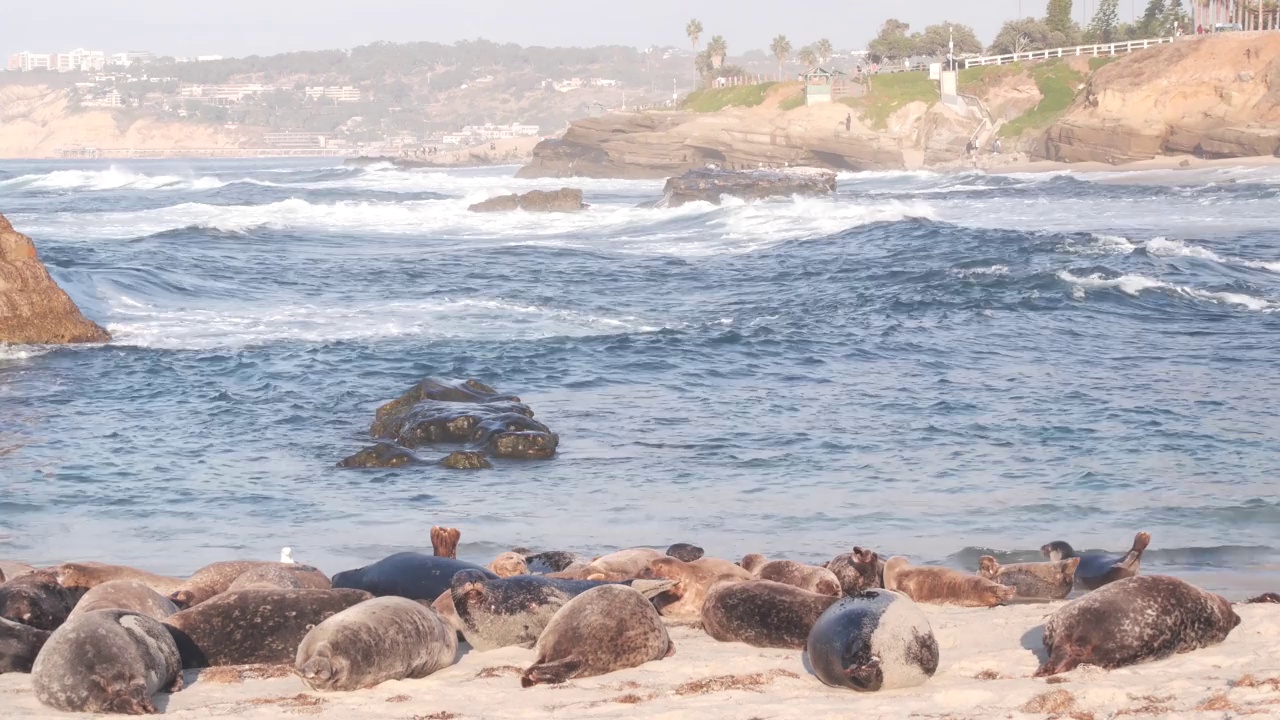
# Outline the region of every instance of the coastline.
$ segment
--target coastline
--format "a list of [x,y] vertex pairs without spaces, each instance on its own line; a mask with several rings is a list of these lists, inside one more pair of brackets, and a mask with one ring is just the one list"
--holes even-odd
[[1235,158],[1209,159],[1183,155],[1167,155],[1150,159],[1115,165],[1097,162],[1084,162],[1070,163],[1046,160],[1031,160],[1010,156],[1008,160],[984,163],[976,167],[959,168],[965,171],[979,170],[991,174],[1069,172],[1103,172],[1150,171],[1154,170],[1173,171],[1205,169],[1248,168],[1280,166],[1280,157],[1270,156],[1256,156]]
[[[868,719],[930,718],[960,720],[987,718],[1100,718],[1128,715],[1144,718],[1222,719],[1280,710],[1280,656],[1273,649],[1280,636],[1280,605],[1237,605],[1242,622],[1222,644],[1158,661],[1110,671],[1086,666],[1048,681],[1031,677],[1042,658],[1042,622],[1061,602],[975,609],[922,605],[940,645],[941,663],[935,676],[923,686],[864,695],[825,687],[807,671],[802,652],[717,642],[695,627],[673,627],[674,656],[638,667],[560,685],[520,689],[518,673],[534,661],[534,650],[513,647],[484,652],[461,650],[460,662],[421,680],[394,681],[351,693],[312,692],[287,667],[186,671],[186,688],[175,695],[155,698],[163,715],[180,718],[283,718],[306,715],[354,720],[381,718],[474,718],[524,720],[544,718],[687,718],[807,720],[855,716]],[[27,720],[66,716],[39,704],[30,688],[30,675],[0,674],[1,717]]]

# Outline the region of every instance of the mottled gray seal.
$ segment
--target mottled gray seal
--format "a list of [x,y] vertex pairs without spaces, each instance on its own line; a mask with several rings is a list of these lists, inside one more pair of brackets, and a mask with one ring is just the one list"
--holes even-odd
[[908,596],[893,591],[876,589],[840,599],[824,612],[814,625],[807,642],[807,654],[815,675],[826,685],[865,692],[917,686],[923,684],[936,672],[939,661],[938,645],[926,617]]
[[715,582],[735,579],[742,580],[754,580],[750,572],[733,563],[721,559],[704,557],[692,562],[684,562],[672,557],[661,557],[650,561],[639,576],[645,579],[663,579],[675,581],[676,585],[663,595],[665,601],[659,604],[661,615],[682,620],[698,620],[707,593]]
[[70,617],[94,611],[113,609],[134,612],[161,621],[178,611],[175,604],[142,581],[124,579],[109,581],[96,586],[87,592],[70,613]]
[[329,589],[331,585],[329,579],[321,572],[312,566],[294,563],[285,563],[266,561],[223,561],[213,563],[200,569],[184,582],[181,588],[170,595],[170,599],[180,608],[191,608],[219,594],[227,591],[236,580],[246,572],[265,567],[274,567],[296,574],[306,588],[317,589]]
[[1075,573],[1081,559],[1073,558],[1061,561],[1041,563],[1022,563],[1002,565],[993,557],[984,555],[980,559],[978,575],[1002,585],[1013,587],[1016,591],[1016,597],[1025,598],[1060,600],[1066,598],[1072,590]]
[[965,607],[993,607],[1004,603],[1016,594],[1014,587],[1005,587],[983,577],[968,574],[947,568],[932,566],[912,566],[905,557],[894,557],[886,562],[884,573],[885,588],[903,593],[916,602],[959,605]]
[[1240,622],[1229,601],[1218,595],[1204,591],[1176,578],[1164,576],[1136,576],[1116,581],[1072,601],[1059,608],[1044,625],[1044,644],[1050,658],[1036,671],[1036,678],[1066,672],[1083,663],[1111,669],[1164,658],[1222,642]]
[[621,669],[634,667],[672,655],[675,651],[662,620],[653,606],[640,592],[620,585],[608,584],[585,591],[561,607],[538,639],[536,661],[520,676],[523,688],[543,683],[560,683],[576,678],[597,676]]
[[1069,544],[1063,541],[1055,541],[1044,545],[1041,549],[1042,554],[1051,561],[1059,561],[1075,557],[1080,557],[1080,563],[1075,574],[1076,583],[1088,590],[1094,590],[1118,580],[1137,575],[1140,570],[1141,556],[1150,543],[1151,537],[1147,532],[1140,532],[1135,535],[1132,547],[1128,553],[1122,556],[1115,556],[1095,553],[1077,554]]
[[698,546],[687,543],[675,543],[667,548],[666,555],[673,557],[686,562],[693,562],[703,557],[705,553],[704,549]]
[[525,558],[517,552],[506,552],[501,554],[489,565],[488,569],[499,577],[503,578],[527,574],[529,573],[528,567]]
[[148,617],[124,610],[98,610],[74,617],[52,634],[37,658],[32,669],[32,683],[37,700],[50,707],[67,712],[102,712],[126,714],[152,714],[156,712],[151,696],[160,691],[177,692],[182,686],[182,668],[175,642],[163,625]]
[[856,546],[852,552],[838,555],[826,564],[826,568],[832,572],[840,582],[844,595],[855,595],[865,590],[884,587],[884,561],[873,551]]
[[308,631],[332,615],[371,598],[369,592],[347,589],[329,590],[313,589],[247,589],[222,593],[194,607],[174,614],[165,620],[177,643],[184,668],[193,668],[260,663],[281,664],[293,662],[298,647]]
[[433,602],[443,593],[449,591],[452,577],[461,570],[478,570],[491,579],[497,579],[497,575],[474,564],[449,558],[412,552],[404,552],[392,555],[368,566],[338,573],[333,578],[333,587],[338,588],[351,588],[364,590],[376,596],[399,596],[414,600]]
[[722,642],[741,642],[758,647],[801,649],[805,647],[811,629],[823,612],[838,600],[835,596],[816,593],[788,584],[765,580],[735,581],[717,582],[708,591],[701,613],[703,627],[710,636]]
[[319,691],[348,691],[375,686],[385,681],[423,678],[454,663],[458,645],[456,634],[436,613],[419,602],[399,597],[382,597],[366,601],[333,615],[310,630],[297,648],[294,669],[308,686]]
[[[444,616],[452,616],[451,622],[477,651],[481,651],[510,646],[532,647],[557,611],[574,597],[609,582],[549,578],[544,576],[524,575],[492,580],[473,570],[464,570],[453,576],[451,590],[433,606]],[[672,588],[676,584],[670,581],[634,580],[616,583],[630,585],[650,599]]]
[[748,554],[740,563],[743,568],[759,579],[787,584],[816,593],[833,596],[842,595],[842,586],[840,580],[829,569],[787,560],[768,560],[765,556],[758,554]]
[[524,555],[525,562],[529,573],[534,574],[544,574],[565,572],[572,567],[585,567],[590,560],[576,553],[565,551],[547,551],[534,554],[527,551],[521,553],[521,548],[513,551]]
[[41,630],[0,617],[0,674],[9,673],[29,673],[38,654],[50,635],[49,631]]
[[83,593],[104,583],[116,580],[131,580],[142,582],[157,593],[167,596],[181,588],[185,582],[181,579],[160,575],[128,566],[106,564],[97,562],[75,562],[61,564],[51,569],[57,576],[59,582],[66,588]]
[[56,630],[67,618],[80,595],[63,587],[52,572],[42,570],[22,575],[0,586],[0,617],[48,631]]
[[[309,587],[306,583],[304,575],[287,568],[284,563],[260,566],[253,568],[241,574],[228,586],[227,591],[255,588],[262,589],[295,589]],[[289,563],[295,567],[297,563]]]

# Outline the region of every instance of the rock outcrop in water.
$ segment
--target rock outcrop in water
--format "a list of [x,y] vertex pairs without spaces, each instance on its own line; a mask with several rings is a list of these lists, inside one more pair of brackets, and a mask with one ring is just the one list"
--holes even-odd
[[13,229],[9,221],[0,214],[0,342],[19,344],[60,344],[110,341],[110,335],[100,326],[84,317],[73,301],[55,282],[39,259],[31,239]]
[[516,396],[502,395],[492,388],[476,380],[454,383],[425,378],[402,396],[378,408],[369,434],[379,442],[337,463],[342,467],[401,467],[418,461],[411,449],[445,444],[462,445],[470,449],[454,452],[440,462],[446,467],[460,469],[476,469],[490,466],[486,456],[509,459],[548,459],[555,454],[559,437],[546,426],[533,418],[534,412]]
[[704,201],[720,205],[723,196],[727,195],[747,200],[798,195],[810,196],[831,194],[836,188],[836,174],[831,171],[812,168],[797,168],[785,170],[760,170],[732,171],[703,168],[689,171],[678,177],[669,178],[664,188],[664,205],[677,207],[689,202]]
[[518,210],[530,212],[577,212],[587,207],[583,200],[583,194],[580,189],[562,188],[555,191],[534,190],[520,195],[514,194],[491,198],[469,206],[468,210],[472,212],[508,212]]

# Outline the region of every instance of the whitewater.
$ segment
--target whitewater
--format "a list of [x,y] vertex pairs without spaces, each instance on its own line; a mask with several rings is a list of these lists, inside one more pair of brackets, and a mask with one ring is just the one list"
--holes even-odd
[[[230,556],[273,558],[287,544],[298,558],[333,573],[427,541],[432,524],[462,528],[461,556],[482,561],[514,545],[587,552],[686,541],[731,559],[749,551],[818,562],[857,545],[967,569],[992,550],[1004,561],[1034,559],[1041,544],[1063,538],[1078,547],[1125,550],[1138,529],[1154,535],[1143,568],[1176,573],[1233,596],[1280,587],[1280,501],[1272,481],[1280,472],[1280,232],[1280,167],[1089,173],[842,172],[835,197],[654,208],[662,181],[514,179],[515,168],[401,171],[387,164],[353,168],[329,160],[0,162],[0,213],[32,238],[55,280],[115,338],[109,345],[66,348],[0,345],[0,556],[37,563],[104,559],[177,575]],[[558,458],[467,473],[430,466],[346,471],[334,463],[364,445],[374,409],[425,376],[478,379],[522,398],[562,437]],[[471,214],[467,206],[496,194],[580,186],[590,208],[573,215]]]

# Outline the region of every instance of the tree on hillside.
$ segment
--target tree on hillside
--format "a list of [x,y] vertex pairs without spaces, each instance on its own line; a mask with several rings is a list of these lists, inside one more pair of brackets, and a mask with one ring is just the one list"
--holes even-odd
[[1076,33],[1076,25],[1072,17],[1073,0],[1048,0],[1046,11],[1045,24],[1052,30],[1060,33],[1065,37],[1073,37]]
[[821,38],[814,47],[815,54],[820,63],[825,64],[829,61],[833,54],[833,47],[831,41],[825,38]]
[[1140,23],[1140,26],[1144,33],[1149,37],[1163,34],[1160,29],[1167,11],[1167,5],[1165,0],[1149,0]]
[[868,45],[872,60],[879,62],[903,59],[915,54],[914,40],[907,35],[910,28],[909,24],[891,18],[886,20],[879,33]]
[[1118,0],[1099,0],[1098,6],[1087,32],[1088,39],[1096,42],[1107,43],[1112,42],[1115,37],[1119,24]]
[[1061,33],[1054,31],[1042,20],[1034,18],[1023,18],[1006,22],[1002,27],[987,52],[994,55],[1016,53],[1065,46],[1065,39]]
[[727,55],[727,43],[722,36],[717,35],[712,37],[708,44],[707,48],[708,56],[714,69],[721,68]]
[[686,34],[691,42],[692,49],[696,52],[700,37],[703,31],[703,27],[700,21],[696,19],[691,19],[686,26]]
[[770,50],[778,62],[778,76],[780,81],[782,80],[784,67],[786,61],[790,55],[792,50],[792,43],[783,35],[779,34],[773,40],[770,46]]
[[1161,35],[1172,35],[1177,27],[1184,32],[1194,31],[1191,18],[1186,11],[1181,0],[1169,0],[1163,22],[1159,28]]
[[945,23],[927,26],[921,35],[913,36],[913,53],[936,57],[948,54],[950,41],[954,38],[954,47],[957,55],[981,53],[984,45],[977,39],[974,29],[966,25]]
[[798,58],[801,64],[805,66],[806,71],[814,67],[819,62],[817,53],[812,46],[806,46],[799,51]]

